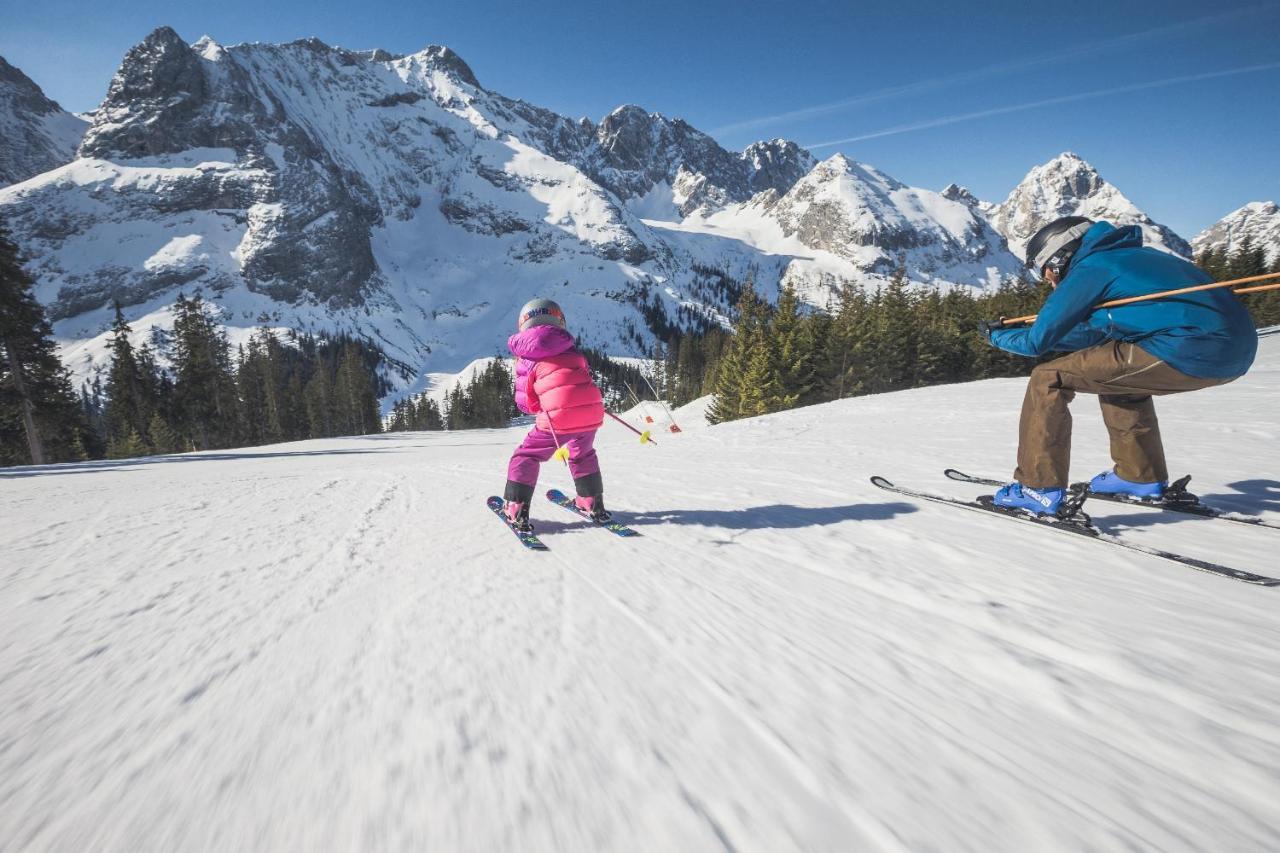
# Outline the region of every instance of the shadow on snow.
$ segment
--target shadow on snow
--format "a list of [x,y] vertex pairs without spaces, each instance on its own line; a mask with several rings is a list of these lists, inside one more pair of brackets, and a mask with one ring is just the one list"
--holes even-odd
[[768,505],[738,510],[677,509],[634,514],[619,513],[616,520],[634,527],[649,525],[691,525],[739,530],[758,529],[791,529],[836,524],[847,521],[873,521],[890,519],[898,515],[917,511],[917,507],[902,501],[827,507],[801,507],[783,504]]
[[[1198,495],[1204,504],[1223,511],[1253,516],[1269,512],[1280,512],[1280,481],[1267,479],[1252,479],[1229,483],[1228,487],[1236,492]],[[1126,514],[1104,514],[1094,517],[1095,522],[1100,529],[1117,528],[1133,528],[1202,520],[1190,515],[1147,508]],[[1102,507],[1125,506],[1121,504],[1095,504],[1093,508],[1102,513]],[[1093,511],[1086,503],[1086,511]]]

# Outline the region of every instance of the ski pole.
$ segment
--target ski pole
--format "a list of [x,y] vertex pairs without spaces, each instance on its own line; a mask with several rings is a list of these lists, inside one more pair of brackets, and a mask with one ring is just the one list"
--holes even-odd
[[553,425],[550,419],[550,415],[548,415],[547,421],[555,443],[558,448],[553,455],[553,458],[563,462],[567,467],[569,459],[569,448],[561,445]]
[[640,436],[640,442],[643,444],[652,444],[656,445],[656,442],[651,438],[648,430],[642,432],[632,426],[624,420],[606,409],[605,413],[631,431]]
[[[1096,305],[1093,310],[1124,305],[1188,293],[1220,288],[1260,281],[1280,276],[1280,272],[1272,272],[1266,274],[1194,286],[1139,296],[1113,300]],[[1038,315],[1030,315],[1021,317],[990,321],[991,328],[995,329],[1021,323],[1034,323]],[[1280,282],[1270,284],[1233,290],[1238,295],[1280,289]]]
[[647,414],[647,409],[645,409],[643,405],[645,401],[642,401],[638,396],[638,395],[629,383],[623,383],[636,403],[636,409],[644,409],[644,414],[643,416],[646,423],[652,423],[653,421],[652,417]]
[[650,389],[654,394],[655,398],[666,412],[671,424],[671,432],[676,433],[683,432],[675,421],[673,414],[665,402],[660,397],[653,385],[645,374],[641,370],[640,374]]

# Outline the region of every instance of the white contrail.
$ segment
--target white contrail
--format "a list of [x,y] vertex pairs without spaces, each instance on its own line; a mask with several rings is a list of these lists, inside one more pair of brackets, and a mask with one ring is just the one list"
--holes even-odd
[[1218,71],[1176,77],[1078,93],[1014,105],[961,114],[957,114],[893,127],[865,134],[804,146],[811,150],[873,139],[973,120],[1094,98],[1164,87],[1198,81],[1280,69],[1280,62],[1274,62]]
[[714,129],[709,133],[716,136],[779,123],[806,119],[865,104],[928,92],[948,86],[957,85],[995,76],[1076,59],[1088,55],[1152,39],[1246,15],[1275,6],[1265,4],[1163,26],[1062,50],[1051,51],[1031,58],[988,66],[970,71],[877,90],[846,99],[737,122]]

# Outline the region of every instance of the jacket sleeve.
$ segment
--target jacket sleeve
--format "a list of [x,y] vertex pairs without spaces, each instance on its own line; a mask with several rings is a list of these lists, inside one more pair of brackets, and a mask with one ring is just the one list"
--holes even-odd
[[540,363],[536,363],[530,369],[526,375],[525,380],[525,394],[527,402],[526,414],[537,414],[542,411],[539,398],[535,389],[535,382],[540,365]]
[[1107,338],[1104,333],[1084,325],[1084,320],[1092,313],[1094,306],[1105,300],[1106,292],[1112,280],[1111,274],[1104,270],[1084,267],[1070,273],[1048,299],[1032,326],[1015,329],[1005,329],[992,332],[991,341],[994,346],[1015,354],[1031,357],[1036,357],[1052,351],[1074,351],[1096,345]]

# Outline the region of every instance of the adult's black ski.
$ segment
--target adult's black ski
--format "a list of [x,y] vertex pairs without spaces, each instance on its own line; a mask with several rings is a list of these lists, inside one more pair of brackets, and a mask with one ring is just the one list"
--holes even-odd
[[[1201,503],[1197,496],[1187,491],[1190,475],[1186,475],[1168,486],[1163,499],[1156,501],[1138,499],[1117,495],[1089,492],[1088,483],[1071,484],[1070,492],[1087,492],[1089,499],[1157,509],[1184,514],[1259,527],[1280,530],[1280,525],[1258,517],[1229,512]],[[950,479],[962,482],[1000,487],[1008,482],[985,477],[974,476],[949,468],[943,472]]]
[[1191,568],[1260,586],[1280,586],[1280,578],[1268,577],[1175,553],[1131,543],[1097,530],[1088,520],[1087,516],[1064,519],[1053,517],[1040,517],[994,505],[990,496],[983,496],[972,502],[899,487],[881,476],[873,476],[870,481],[878,487],[901,495],[978,512],[984,512],[1022,522],[1076,534],[1137,553],[1145,554],[1181,564]]

